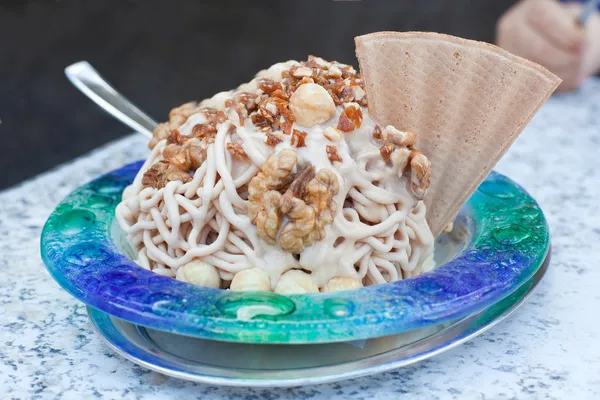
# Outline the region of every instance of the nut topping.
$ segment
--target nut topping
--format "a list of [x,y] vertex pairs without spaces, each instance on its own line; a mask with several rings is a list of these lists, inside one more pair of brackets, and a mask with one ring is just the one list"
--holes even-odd
[[295,151],[286,149],[270,155],[264,163],[260,171],[255,177],[251,179],[248,189],[248,215],[252,223],[256,224],[256,218],[265,193],[271,190],[280,190],[287,186],[293,179],[291,172],[296,163],[297,157]]
[[423,154],[415,150],[411,151],[411,160],[410,164],[411,168],[411,189],[416,198],[420,200],[424,198],[427,188],[429,187],[431,175],[431,163]]
[[390,125],[387,125],[382,134],[383,139],[388,141],[398,146],[410,147],[416,145],[416,134],[411,131],[401,131]]
[[328,70],[328,75],[333,78],[339,78],[342,76],[342,72],[341,69],[334,65],[332,65]]
[[343,160],[339,154],[336,146],[330,145],[326,145],[326,152],[328,156],[328,158],[331,163],[338,162],[342,162]]
[[[309,246],[316,240],[321,240],[325,234],[324,227],[332,222],[336,207],[333,197],[340,190],[336,174],[328,169],[320,169],[316,175],[314,169],[311,165],[307,166],[295,176],[291,172],[296,162],[296,153],[292,150],[284,150],[273,154],[265,161],[261,170],[250,182],[248,189],[248,215],[252,223],[256,225],[257,233],[262,239],[271,244],[279,243],[282,249],[294,253],[300,253],[304,247]],[[290,221],[280,230],[280,226],[284,215]],[[286,187],[285,194],[281,194]]]
[[382,139],[382,131],[380,126],[378,125],[376,125],[372,134],[373,138],[378,139]]
[[329,140],[335,142],[339,142],[342,138],[342,136],[339,131],[335,127],[331,126],[327,128],[321,133]]
[[301,66],[303,67],[298,67],[292,70],[291,75],[297,78],[311,77],[313,73],[311,68]]
[[291,145],[297,148],[301,147],[305,147],[306,145],[305,141],[307,136],[307,132],[294,129],[292,133],[291,141]]
[[382,157],[386,162],[391,160],[391,155],[394,149],[394,146],[388,143],[384,143],[380,148],[380,153]]
[[335,114],[335,104],[328,91],[318,84],[312,83],[308,83],[300,86],[292,95],[290,99],[290,109],[294,116],[297,123],[305,127],[311,127],[316,124],[322,123],[330,119]]
[[229,151],[235,156],[241,159],[247,159],[248,157],[247,153],[245,151],[242,146],[240,142],[233,142],[235,143],[228,142],[226,146],[227,150]]

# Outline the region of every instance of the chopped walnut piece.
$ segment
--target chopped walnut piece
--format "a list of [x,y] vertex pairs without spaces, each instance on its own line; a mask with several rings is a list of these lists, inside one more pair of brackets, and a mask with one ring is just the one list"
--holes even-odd
[[167,144],[173,144],[182,145],[185,141],[187,139],[185,136],[181,135],[179,131],[175,129],[176,130],[171,131],[168,137],[167,138]]
[[270,132],[268,132],[266,133],[265,142],[266,144],[272,147],[274,147],[283,142],[283,140],[274,134]]
[[287,93],[281,89],[277,89],[279,90],[275,90],[271,95],[276,98],[279,98],[283,100],[289,100],[289,97]]
[[304,77],[298,81],[297,81],[295,85],[295,89],[305,84],[311,83],[315,83],[313,78],[306,76],[308,77]]
[[342,66],[343,65],[339,65],[342,71],[342,78],[346,79],[352,77],[356,75],[356,71],[353,67],[348,65]]
[[329,89],[338,96],[340,96],[345,86],[344,82],[340,80],[335,80],[331,83],[330,84],[327,80],[327,85],[328,89]]
[[380,126],[378,125],[376,125],[372,134],[373,138],[378,139],[382,139],[382,131]]
[[326,151],[328,158],[331,163],[337,162],[341,162],[343,161],[338,152],[338,150],[336,146],[330,145],[326,145]]
[[207,137],[215,136],[217,132],[216,122],[209,122],[204,124],[197,124],[192,127],[192,132],[191,132],[193,137],[201,139]]
[[171,131],[171,127],[169,122],[164,122],[166,123],[159,123],[156,127],[153,132],[153,136],[150,142],[149,143],[149,148],[152,149],[156,146],[157,143],[165,139],[167,139]]
[[411,151],[411,159],[410,163],[411,169],[411,190],[417,199],[422,200],[425,195],[430,183],[431,173],[431,163],[423,154],[416,150]]
[[271,125],[275,120],[278,115],[279,111],[278,110],[278,106],[275,99],[267,98],[259,104],[258,111]]
[[235,142],[233,143],[229,142],[226,147],[228,151],[229,151],[235,156],[241,159],[247,159],[248,157],[247,153],[245,151],[242,146],[240,142]]
[[353,102],[354,98],[353,92],[351,88],[347,86],[344,86],[338,96],[343,103]]
[[382,157],[385,161],[390,161],[391,159],[391,155],[394,149],[393,145],[388,143],[384,143],[380,148],[380,153]]
[[304,65],[313,68],[317,68],[324,69],[329,68],[330,64],[330,63],[320,57],[309,55],[308,60],[308,61],[301,63]]
[[345,114],[355,127],[355,129],[360,128],[363,119],[363,115],[361,107],[356,103],[351,102],[344,105],[344,109],[343,113]]
[[350,132],[354,130],[355,126],[353,122],[349,119],[348,115],[347,115],[344,110],[340,115],[337,126],[337,129],[346,132]]
[[264,78],[258,80],[258,86],[263,92],[268,94],[270,95],[279,90],[281,91],[283,89],[281,83],[275,81],[270,79]]
[[197,102],[189,102],[177,107],[172,109],[169,114],[169,122],[174,129],[178,128],[185,123],[188,117],[201,111],[200,107],[199,107]]
[[169,160],[173,158],[179,153],[183,150],[182,149],[181,145],[173,143],[170,143],[164,148],[163,153],[163,157],[165,160]]
[[338,78],[342,76],[342,72],[340,68],[334,65],[332,65],[328,70],[328,75],[333,78]]
[[306,145],[305,141],[307,136],[307,132],[299,130],[294,129],[292,133],[291,141],[291,145],[297,148],[301,147],[305,147]]
[[286,134],[290,134],[292,131],[292,126],[295,119],[294,115],[289,108],[289,102],[284,100],[277,99],[276,98],[277,102],[276,102],[280,117],[278,124],[282,131]]
[[240,92],[235,95],[233,99],[234,103],[243,105],[245,109],[249,112],[251,112],[255,110],[257,106],[257,102],[256,102],[258,95],[254,93],[246,92]]
[[153,187],[158,189],[166,187],[167,182],[179,180],[186,183],[193,179],[189,173],[182,171],[165,160],[161,160],[150,167],[144,174],[142,180],[142,185]]
[[216,124],[214,125],[219,124],[224,122],[228,119],[226,115],[222,110],[218,110],[214,108],[204,108],[200,110],[202,111],[202,112],[205,116],[208,122],[213,122]]
[[251,120],[258,130],[260,130],[264,132],[271,132],[271,125],[269,121],[262,115],[260,113],[254,112],[256,113],[251,114]]
[[357,101],[358,101],[362,100],[365,96],[366,94],[364,90],[358,85],[352,85],[351,88],[354,100]]
[[185,172],[199,168],[206,159],[208,146],[214,141],[214,137],[201,139],[193,138],[188,140],[182,145],[174,144],[174,143],[167,145],[163,152],[163,158],[169,162],[172,165]]
[[338,106],[342,104],[342,102],[339,97],[330,87],[326,88],[326,91],[329,93],[333,100],[335,105]]
[[280,98],[274,97],[269,97],[260,101],[258,108],[258,116],[252,115],[252,120],[259,129],[268,132],[273,129],[281,129],[286,135],[291,133],[293,123],[295,119],[293,113],[288,109],[289,102]]
[[186,152],[186,157],[188,158],[190,167],[191,169],[195,170],[199,168],[207,158],[207,152],[208,146],[214,142],[214,137],[208,139],[198,140],[200,139],[192,139],[187,142],[183,147]]

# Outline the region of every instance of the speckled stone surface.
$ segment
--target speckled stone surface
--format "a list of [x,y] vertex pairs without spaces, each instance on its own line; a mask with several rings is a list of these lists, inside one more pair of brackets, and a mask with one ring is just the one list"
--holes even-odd
[[191,383],[167,377],[141,368],[114,354],[90,328],[84,306],[58,287],[45,271],[39,255],[39,236],[44,222],[57,203],[74,188],[98,175],[144,156],[146,139],[138,135],[113,143],[71,163],[0,194],[0,393],[2,399],[157,399],[174,398],[199,399],[495,399],[600,399],[600,245],[600,84],[600,80],[592,80],[577,93],[555,96],[546,104],[496,168],[522,185],[539,201],[551,225],[553,250],[550,270],[538,289],[526,304],[505,321],[481,336],[437,357],[397,371],[333,384],[287,389],[263,389],[223,388]]

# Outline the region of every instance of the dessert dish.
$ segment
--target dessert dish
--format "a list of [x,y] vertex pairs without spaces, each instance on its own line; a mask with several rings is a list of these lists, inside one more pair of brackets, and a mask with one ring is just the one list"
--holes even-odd
[[424,198],[431,175],[431,165],[416,145],[417,135],[411,131],[402,131],[391,125],[380,125],[370,117],[362,79],[353,67],[311,56],[304,62],[291,61],[274,65],[234,91],[220,93],[200,103],[188,103],[171,111],[169,121],[159,125],[150,144],[153,152],[125,193],[116,213],[120,224],[138,253],[136,262],[154,272],[204,286],[237,290],[273,291],[284,294],[347,290],[404,279],[433,269],[433,237],[427,224]]
[[561,81],[544,68],[491,45],[433,33],[380,32],[356,38],[357,54],[363,77],[351,66],[310,56],[307,61],[278,63],[259,73],[251,82],[198,103],[187,103],[170,111],[169,120],[157,126],[150,144],[152,152],[117,207],[115,215],[137,253],[136,263],[157,273],[202,286],[240,291],[273,291],[284,295],[348,290],[410,278],[433,269],[433,239],[451,226],[455,215]]

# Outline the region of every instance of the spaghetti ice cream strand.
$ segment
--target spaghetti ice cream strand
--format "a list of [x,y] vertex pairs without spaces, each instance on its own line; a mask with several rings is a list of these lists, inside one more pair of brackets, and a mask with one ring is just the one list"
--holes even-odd
[[[124,192],[122,201],[117,207],[117,220],[136,250],[139,264],[156,272],[201,285],[237,288],[258,287],[286,293],[298,286],[309,292],[342,290],[407,278],[432,267],[433,237],[427,224],[425,205],[419,199],[427,189],[430,166],[415,146],[414,134],[378,125],[369,114],[361,77],[352,67],[311,56],[307,61],[276,64],[236,90],[220,93],[200,103],[190,103],[172,110],[169,121],[159,126],[151,143],[152,152],[133,182]],[[284,273],[286,280],[277,286]]]

